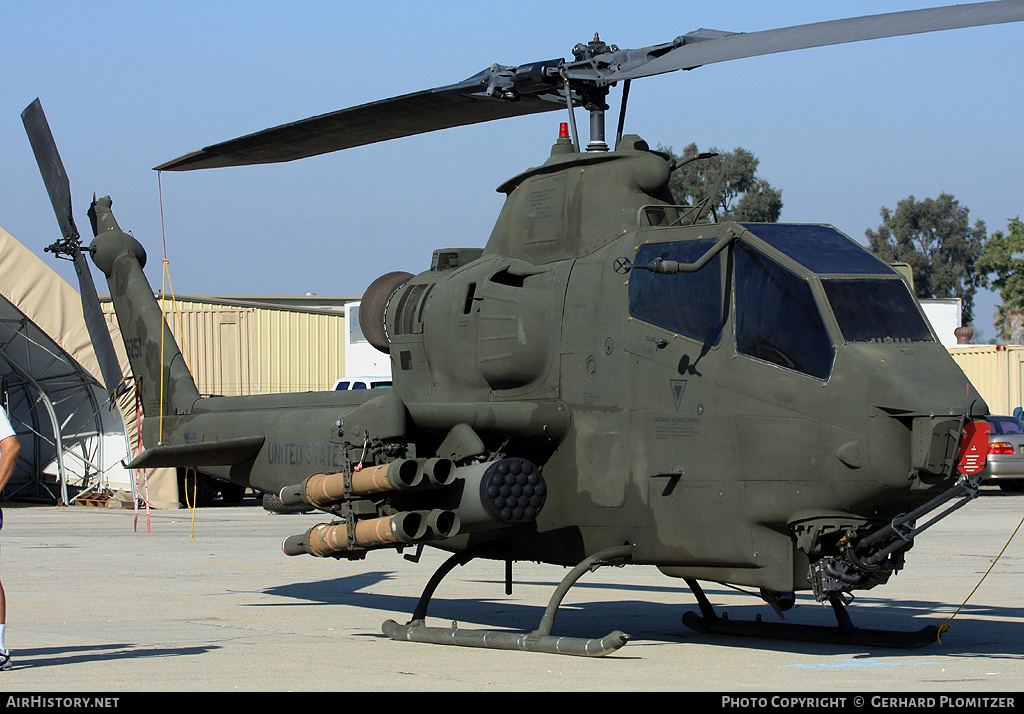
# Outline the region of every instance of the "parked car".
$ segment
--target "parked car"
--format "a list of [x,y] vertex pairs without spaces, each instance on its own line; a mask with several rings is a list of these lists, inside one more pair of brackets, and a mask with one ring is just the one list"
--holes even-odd
[[1015,492],[1024,491],[1024,422],[1012,416],[990,416],[986,417],[990,425],[990,435],[986,466],[981,473],[983,483],[995,483],[1004,491]]
[[339,379],[334,383],[333,390],[344,390],[371,389],[389,387],[394,386],[390,377],[349,377]]

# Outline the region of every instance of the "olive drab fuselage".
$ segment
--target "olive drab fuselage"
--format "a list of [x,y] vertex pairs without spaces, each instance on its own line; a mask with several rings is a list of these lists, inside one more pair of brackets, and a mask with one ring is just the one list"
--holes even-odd
[[[419,541],[453,551],[492,536],[503,540],[510,557],[571,565],[602,549],[630,544],[633,562],[658,565],[668,575],[752,586],[779,593],[809,588],[809,565],[825,557],[838,557],[842,539],[869,533],[954,484],[962,429],[988,409],[933,333],[902,277],[831,226],[700,222],[692,210],[672,205],[668,192],[669,162],[637,137],[625,136],[616,151],[580,154],[556,143],[549,160],[499,187],[508,197],[485,248],[438,249],[430,269],[390,288],[375,319],[383,323],[393,374],[393,390],[201,399],[172,354],[164,359],[164,396],[152,356],[157,327],[133,305],[149,290],[130,250],[102,262],[126,338],[144,340],[132,367],[148,386],[147,417],[163,403],[162,434],[147,418],[144,454],[133,464],[191,467],[234,483],[276,493],[313,476],[402,459],[447,459],[459,468],[515,456],[537,466],[547,490],[543,505],[528,522],[512,525],[483,522],[444,538],[427,536]],[[434,489],[347,499],[345,519],[450,508],[466,520],[468,496],[445,500]],[[93,255],[119,252],[107,244],[119,229],[98,236]]]
[[[826,21],[755,32],[694,31],[654,45],[622,49],[599,38],[573,46],[571,56],[510,66],[496,63],[462,81],[318,115],[205,147],[155,167],[175,171],[285,162],[443,129],[544,112],[569,111],[548,159],[497,188],[508,197],[485,246],[440,248],[422,273],[386,272],[369,285],[360,302],[359,323],[367,342],[391,357],[392,389],[202,398],[144,276],[145,250],[114,221],[109,197],[93,201],[91,257],[107,279],[143,413],[143,450],[126,466],[189,469],[278,497],[280,506],[320,510],[327,520],[283,542],[284,554],[358,559],[378,550],[435,547],[452,552],[430,577],[408,624],[387,620],[381,628],[391,639],[589,656],[613,653],[630,638],[619,630],[597,639],[553,635],[553,614],[576,579],[602,565],[648,564],[686,582],[702,614],[684,613],[683,623],[700,632],[883,646],[921,646],[937,640],[938,627],[903,633],[854,628],[845,608],[850,593],[884,584],[903,565],[916,536],[978,495],[988,445],[987,406],[935,336],[909,286],[895,271],[831,225],[717,221],[711,205],[675,206],[668,187],[674,169],[715,155],[699,154],[675,163],[623,129],[631,81],[728,61],[824,46],[1024,21],[1024,0],[1002,0]],[[516,559],[572,566],[555,590],[537,630],[528,634],[425,625],[427,607],[435,588],[451,569],[476,557],[504,560],[507,590]],[[832,606],[837,628],[729,620],[716,614],[699,580],[754,587],[779,615],[794,604],[799,589]],[[83,250],[70,216],[70,187],[38,99],[22,115],[64,238],[47,249],[82,264]],[[102,357],[104,387],[113,395],[125,388],[88,270],[80,270],[85,321]],[[622,90],[614,147],[605,142],[606,99],[616,85]],[[590,142],[582,152],[576,130],[576,107],[589,113]]]

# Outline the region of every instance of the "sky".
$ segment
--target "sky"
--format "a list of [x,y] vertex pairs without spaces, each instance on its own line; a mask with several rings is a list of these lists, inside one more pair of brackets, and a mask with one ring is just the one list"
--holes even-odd
[[[599,37],[622,48],[654,45],[699,28],[751,31],[941,4],[941,0],[872,2],[729,0],[577,3],[377,2],[222,0],[160,2],[37,0],[7,4],[0,36],[0,225],[74,282],[71,266],[42,250],[60,235],[19,114],[39,97],[69,175],[78,230],[91,239],[86,211],[93,194],[112,196],[115,216],[148,250],[150,282],[179,294],[358,295],[377,277],[392,270],[426,271],[435,248],[484,246],[504,198],[495,189],[505,180],[546,160],[564,113],[554,112],[419,135],[282,164],[183,172],[154,172],[153,167],[207,145],[318,114],[460,81],[494,64],[517,65],[571,55],[573,45]],[[760,159],[759,175],[783,193],[782,221],[828,223],[865,244],[865,231],[880,227],[880,211],[911,195],[920,200],[949,192],[993,233],[1024,212],[1024,140],[1021,133],[1024,22],[813,49],[723,63],[632,82],[625,128],[655,146],[748,149]],[[990,317],[999,298],[987,292],[977,299],[975,322],[985,338],[995,336]],[[607,132],[614,135],[620,91],[612,90]]]

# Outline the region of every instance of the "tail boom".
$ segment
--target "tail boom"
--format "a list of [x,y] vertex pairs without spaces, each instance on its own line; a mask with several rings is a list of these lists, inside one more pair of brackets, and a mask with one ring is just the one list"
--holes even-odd
[[89,249],[93,261],[106,277],[117,318],[133,373],[141,388],[143,413],[147,416],[160,416],[189,413],[200,395],[179,348],[164,320],[162,312],[143,271],[146,261],[146,252],[136,239],[120,229],[111,211],[111,198],[104,197],[94,201],[90,211],[95,237]]

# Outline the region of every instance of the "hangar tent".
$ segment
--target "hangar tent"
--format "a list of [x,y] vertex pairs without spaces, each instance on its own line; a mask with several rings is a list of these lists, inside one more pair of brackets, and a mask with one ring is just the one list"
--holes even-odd
[[[132,435],[136,432],[135,415],[127,402],[114,406],[102,387],[99,366],[85,325],[79,293],[40,258],[0,226],[0,393],[22,446],[19,463],[3,494],[8,500],[38,500],[68,505],[87,494],[120,490],[135,494],[134,474],[121,465],[131,451]],[[149,503],[157,507],[178,507],[174,472],[147,475]],[[116,324],[110,325],[124,373],[127,365]]]

